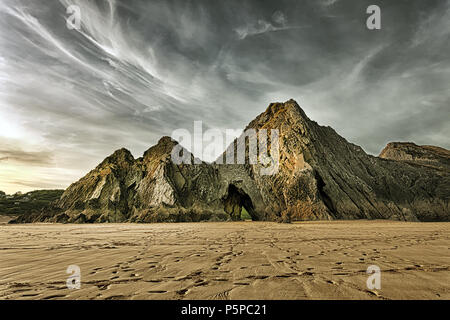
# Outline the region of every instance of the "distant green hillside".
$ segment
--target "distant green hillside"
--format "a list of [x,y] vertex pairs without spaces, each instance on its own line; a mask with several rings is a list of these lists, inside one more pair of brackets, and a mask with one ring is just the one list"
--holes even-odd
[[18,193],[11,195],[6,195],[4,192],[0,191],[0,215],[19,215],[28,214],[32,212],[39,211],[48,205],[52,202],[59,199],[64,191],[65,190],[38,190],[36,191],[32,191],[24,194]]

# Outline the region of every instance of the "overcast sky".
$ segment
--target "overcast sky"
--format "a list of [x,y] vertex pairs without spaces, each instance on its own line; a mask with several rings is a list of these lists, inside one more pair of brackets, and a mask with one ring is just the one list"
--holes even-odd
[[[323,125],[329,125],[351,142],[361,145],[366,152],[377,155],[388,141],[412,141],[418,144],[431,144],[449,148],[450,72],[450,0],[403,1],[319,0],[266,1],[210,0],[74,1],[0,0],[0,189],[9,193],[44,188],[64,188],[85,174],[115,150],[125,146],[138,158],[163,135],[169,135],[177,128],[191,129],[195,120],[202,120],[205,128],[232,129],[242,128],[272,102],[295,98],[311,119]],[[66,26],[66,6],[77,3],[81,10],[81,30],[69,30]],[[368,30],[366,9],[372,3],[381,7],[381,30]]]

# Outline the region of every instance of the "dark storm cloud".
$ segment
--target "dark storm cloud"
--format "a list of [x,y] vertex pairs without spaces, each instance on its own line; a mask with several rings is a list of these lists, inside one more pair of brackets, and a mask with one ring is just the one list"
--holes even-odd
[[[450,58],[450,2],[441,0],[381,1],[318,0],[294,1],[169,1],[165,0],[97,1],[30,1],[4,0],[0,5],[0,125],[0,147],[2,137],[13,138],[51,149],[59,167],[79,170],[76,179],[117,148],[127,147],[138,157],[162,135],[170,135],[175,128],[192,128],[193,120],[202,120],[206,128],[242,128],[271,102],[295,98],[310,117],[322,124],[331,126],[350,141],[360,145],[368,152],[377,154],[388,141],[396,140],[438,145],[449,148]],[[79,31],[66,29],[66,7],[71,4],[80,5],[83,28]],[[381,6],[382,30],[371,31],[366,28],[366,9],[371,3]]]

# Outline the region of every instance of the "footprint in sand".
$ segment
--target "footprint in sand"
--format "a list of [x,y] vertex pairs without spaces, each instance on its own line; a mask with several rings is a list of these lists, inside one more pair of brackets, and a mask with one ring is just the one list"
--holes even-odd
[[189,290],[187,289],[182,289],[175,292],[179,295],[186,295]]
[[110,285],[108,284],[103,284],[102,285],[98,285],[96,286],[100,289],[98,290],[106,290],[110,288]]
[[38,295],[37,293],[30,293],[28,294],[23,294],[20,296],[25,297],[34,297]]
[[51,295],[49,296],[41,298],[44,300],[54,299],[67,297],[66,296],[66,295]]
[[264,275],[258,275],[254,276],[248,276],[247,279],[248,279],[262,280],[267,278],[270,276]]

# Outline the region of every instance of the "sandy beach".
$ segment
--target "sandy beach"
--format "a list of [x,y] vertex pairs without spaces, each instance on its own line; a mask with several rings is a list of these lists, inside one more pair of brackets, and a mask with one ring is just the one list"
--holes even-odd
[[[450,223],[418,223],[383,221],[335,221],[331,222],[306,222],[290,224],[253,222],[154,224],[110,224],[76,225],[50,224],[0,225],[0,299],[450,299]],[[69,276],[66,272],[68,265],[79,265],[81,273],[81,289],[68,289],[65,282]],[[370,265],[377,265],[381,270],[381,289],[368,289],[366,283],[369,276],[366,271]]]

